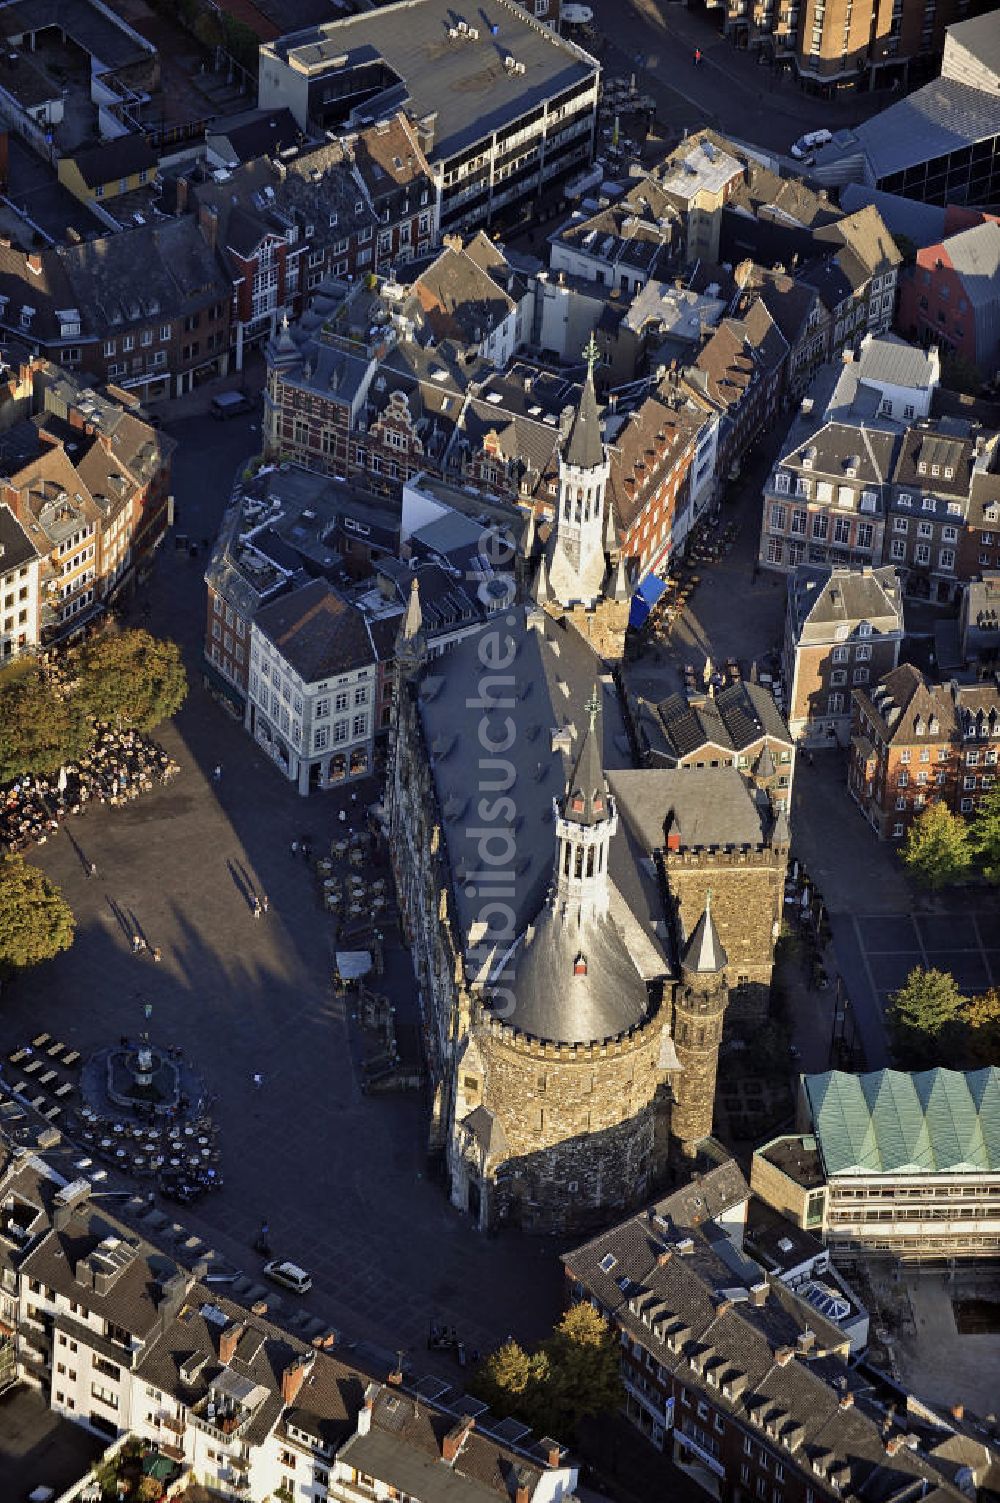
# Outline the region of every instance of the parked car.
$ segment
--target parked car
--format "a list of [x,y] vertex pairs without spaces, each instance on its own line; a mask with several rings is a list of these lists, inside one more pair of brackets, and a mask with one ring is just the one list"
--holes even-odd
[[806,161],[816,149],[830,143],[832,139],[832,132],[824,128],[803,135],[790,148],[791,155],[797,160]]
[[264,1275],[273,1281],[299,1294],[304,1294],[313,1286],[310,1274],[290,1261],[274,1259],[265,1264],[263,1270]]
[[249,398],[243,393],[236,391],[227,391],[217,395],[212,399],[211,408],[211,416],[218,420],[224,420],[240,414],[252,411],[253,405]]

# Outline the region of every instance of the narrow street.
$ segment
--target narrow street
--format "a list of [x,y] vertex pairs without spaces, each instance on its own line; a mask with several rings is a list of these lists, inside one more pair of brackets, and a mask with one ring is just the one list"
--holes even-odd
[[[709,12],[697,12],[671,0],[591,0],[595,24],[603,38],[597,54],[607,75],[636,75],[641,92],[651,94],[657,103],[657,119],[678,134],[709,126],[740,139],[784,154],[803,131],[823,126],[834,130],[857,123],[884,107],[894,97],[887,91],[847,95],[831,102],[805,93],[791,77],[758,64],[755,54],[734,49],[721,35]],[[701,50],[702,63],[694,66],[695,49]]]

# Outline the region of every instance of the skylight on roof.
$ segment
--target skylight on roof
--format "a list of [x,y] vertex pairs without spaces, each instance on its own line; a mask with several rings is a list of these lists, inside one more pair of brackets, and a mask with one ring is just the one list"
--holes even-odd
[[613,1254],[609,1253],[602,1258],[599,1265],[602,1271],[606,1273],[610,1273],[612,1269],[616,1266],[617,1260]]

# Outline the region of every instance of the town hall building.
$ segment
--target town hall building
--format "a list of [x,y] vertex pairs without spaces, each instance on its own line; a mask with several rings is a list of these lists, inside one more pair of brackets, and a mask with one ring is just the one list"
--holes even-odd
[[[420,991],[425,1052],[434,1092],[429,1145],[454,1202],[485,1229],[507,1222],[538,1231],[566,1233],[592,1224],[639,1202],[670,1175],[672,1162],[691,1160],[712,1130],[717,1064],[731,981],[727,933],[718,928],[712,905],[710,851],[726,848],[728,887],[739,888],[741,855],[747,895],[763,870],[769,890],[780,890],[788,849],[787,817],[735,767],[683,770],[638,766],[609,658],[616,634],[606,624],[629,588],[607,520],[607,462],[591,369],[560,460],[556,521],[537,562],[527,560],[529,597],[438,658],[429,658],[417,612],[410,613],[397,645],[398,687],[387,808],[403,926],[413,954]],[[697,914],[671,890],[670,862],[710,874]],[[738,903],[724,904],[738,952]]]

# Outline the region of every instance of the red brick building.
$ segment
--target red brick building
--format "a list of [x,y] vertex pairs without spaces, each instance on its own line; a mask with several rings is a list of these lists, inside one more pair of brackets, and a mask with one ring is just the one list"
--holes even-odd
[[647,398],[620,429],[610,447],[611,462],[608,494],[622,556],[634,562],[633,577],[637,579],[667,564],[673,547],[675,517],[689,502],[689,476],[700,432],[708,418],[693,406],[677,399],[672,387],[665,383],[657,394]]
[[1000,349],[1000,218],[962,207],[950,207],[945,214],[945,234],[940,242],[918,249],[914,263],[901,277],[897,325],[905,337],[939,346],[943,354],[956,356],[980,368],[984,378],[994,375]]
[[880,839],[902,840],[917,816],[931,803],[941,799],[953,812],[971,816],[995,782],[1000,740],[1000,680],[975,684],[930,685],[916,668],[906,663],[885,676],[872,692],[854,691],[854,722],[848,774],[848,789]]

